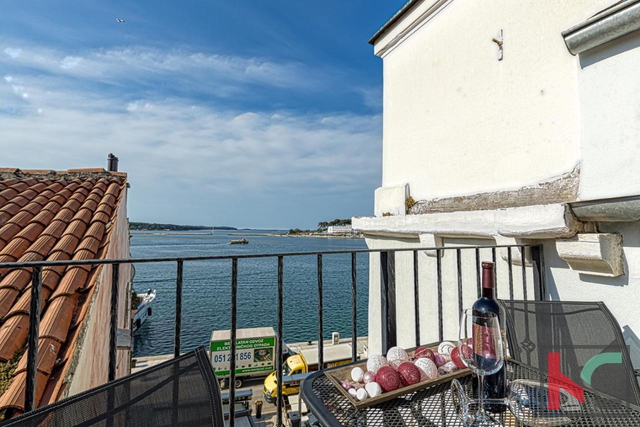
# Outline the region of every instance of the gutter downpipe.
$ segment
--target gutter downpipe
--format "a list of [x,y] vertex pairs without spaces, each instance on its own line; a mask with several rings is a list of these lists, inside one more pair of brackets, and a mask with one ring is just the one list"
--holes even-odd
[[576,55],[628,34],[636,30],[640,29],[640,0],[624,0],[618,4],[561,33],[563,37],[568,50],[572,55]]
[[576,217],[581,221],[604,222],[635,222],[640,221],[640,196],[630,196],[617,198],[577,202],[569,203],[571,209]]

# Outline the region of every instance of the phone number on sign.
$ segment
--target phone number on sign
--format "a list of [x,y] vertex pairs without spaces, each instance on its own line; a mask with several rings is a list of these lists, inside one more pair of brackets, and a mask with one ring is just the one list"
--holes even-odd
[[[232,354],[228,353],[226,354],[214,355],[213,358],[214,363],[219,363],[230,362],[231,360],[231,355]],[[236,360],[251,360],[253,355],[252,352],[244,352],[240,353],[236,353]]]

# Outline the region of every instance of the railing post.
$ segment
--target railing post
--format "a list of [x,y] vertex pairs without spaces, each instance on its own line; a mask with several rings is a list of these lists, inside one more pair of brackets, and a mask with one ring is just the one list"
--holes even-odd
[[524,246],[520,246],[521,263],[522,271],[523,296],[523,300],[528,300],[528,295],[526,279],[526,261],[525,256],[526,254],[526,250]]
[[109,359],[108,381],[114,381],[116,378],[117,356],[117,340],[118,318],[118,299],[119,277],[119,270],[120,264],[113,264],[112,267],[111,301],[110,314],[110,336]]
[[234,427],[235,423],[235,393],[236,361],[236,345],[237,323],[237,303],[238,259],[234,257],[232,261],[231,290],[231,316],[230,345],[229,398],[229,426]]
[[318,370],[323,369],[324,365],[324,353],[323,330],[323,276],[322,272],[323,266],[322,254],[317,254],[317,275],[318,297],[318,308],[317,306],[318,313]]
[[25,407],[25,413],[34,410],[36,406],[36,392],[38,349],[39,328],[40,316],[41,284],[41,279],[42,267],[34,267],[32,273],[32,282],[30,308],[28,343],[27,368]]
[[414,288],[414,312],[415,343],[416,347],[420,346],[421,342],[420,325],[420,301],[419,278],[419,269],[418,264],[419,258],[417,250],[413,250],[413,266]]
[[461,249],[457,248],[456,251],[457,285],[458,287],[458,298],[459,312],[462,313],[463,309],[463,293],[462,274],[461,253]]
[[542,245],[531,246],[531,251],[533,267],[533,276],[536,295],[536,299],[542,301],[546,300],[546,286],[545,269],[543,249]]
[[512,253],[512,248],[508,246],[507,250],[508,258],[508,263],[509,285],[509,295],[511,300],[515,299],[514,298],[513,279],[513,274]]
[[277,381],[276,394],[277,392],[276,400],[277,407],[276,422],[276,426],[279,427],[283,426],[282,417],[283,404],[282,397],[282,392],[283,356],[283,275],[283,255],[278,256],[277,277],[277,326],[278,330],[277,345],[277,362],[276,377]]
[[397,341],[396,334],[397,329],[396,310],[396,294],[395,271],[395,251],[380,252],[381,268],[381,283],[382,287],[381,292],[381,311],[382,337],[383,353],[386,353],[391,347],[395,346]]
[[480,252],[479,248],[475,248],[476,268],[477,290],[477,297],[480,298],[481,294],[481,275],[480,271],[481,267],[480,258]]
[[444,326],[443,319],[443,303],[442,296],[443,298],[442,283],[442,249],[437,249],[437,277],[438,299],[438,323],[439,341],[443,341],[443,330]]
[[352,347],[352,360],[354,363],[357,359],[357,268],[357,264],[356,253],[352,251],[351,256],[351,268],[352,290]]
[[181,348],[181,326],[182,304],[183,282],[183,261],[178,259],[177,264],[176,294],[175,317],[174,347],[174,357],[179,357]]

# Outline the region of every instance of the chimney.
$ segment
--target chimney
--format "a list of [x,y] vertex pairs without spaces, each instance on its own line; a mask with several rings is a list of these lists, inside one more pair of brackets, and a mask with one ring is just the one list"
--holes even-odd
[[111,153],[109,153],[107,160],[107,171],[113,172],[117,172],[118,170],[118,157],[115,156]]

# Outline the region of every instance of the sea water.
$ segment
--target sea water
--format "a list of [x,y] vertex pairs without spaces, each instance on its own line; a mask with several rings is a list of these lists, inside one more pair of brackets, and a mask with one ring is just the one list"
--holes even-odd
[[[275,231],[252,231],[216,231],[212,234],[187,235],[155,234],[132,232],[131,253],[133,258],[223,255],[367,249],[363,239],[354,239],[268,236]],[[207,345],[213,330],[230,328],[230,304],[231,260],[184,262],[181,351],[187,351],[201,345]],[[152,307],[152,315],[134,335],[134,357],[173,353],[175,318],[176,262],[135,264],[134,288],[138,293],[155,288],[157,295]],[[318,317],[317,256],[284,257],[284,288],[283,337],[286,342],[318,340]],[[238,328],[271,326],[277,331],[277,258],[238,259],[238,289],[237,322]],[[351,254],[323,256],[323,310],[324,338],[329,340],[332,332],[339,332],[342,337],[351,337]],[[358,336],[367,336],[368,288],[368,254],[357,254],[357,290]],[[247,245],[230,245],[229,240],[243,238],[250,240]],[[257,233],[257,236],[237,236],[232,233]]]

